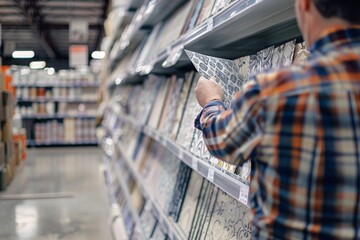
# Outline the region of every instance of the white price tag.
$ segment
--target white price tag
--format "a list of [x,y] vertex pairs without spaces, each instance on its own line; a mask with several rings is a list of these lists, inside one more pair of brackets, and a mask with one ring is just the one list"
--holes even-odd
[[163,146],[166,146],[167,142],[165,138],[163,137],[161,137],[161,142]]
[[213,182],[214,180],[214,173],[215,173],[214,169],[210,168],[208,170],[208,176],[207,177],[210,182]]
[[198,162],[196,158],[192,158],[192,168],[194,171],[198,171]]
[[212,17],[210,17],[207,21],[207,32],[208,32],[212,31],[214,26],[214,22]]
[[250,187],[242,183],[240,183],[240,188],[239,201],[246,205],[248,204],[249,188]]
[[154,138],[157,142],[160,142],[160,136],[154,132],[152,134]]
[[178,157],[181,161],[184,157],[184,154],[182,150],[180,150],[178,156]]
[[172,50],[171,46],[168,46],[166,49],[166,54],[169,56],[171,54]]

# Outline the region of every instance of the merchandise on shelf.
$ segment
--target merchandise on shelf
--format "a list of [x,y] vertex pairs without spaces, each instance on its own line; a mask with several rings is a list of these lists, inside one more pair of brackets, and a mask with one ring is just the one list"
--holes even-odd
[[[111,153],[105,158],[112,163],[106,166],[113,177],[109,188],[115,202],[122,209],[129,238],[184,239],[251,239],[251,230],[248,202],[251,165],[249,161],[242,166],[236,167],[217,159],[210,155],[203,140],[202,133],[194,128],[194,119],[201,109],[196,100],[194,90],[200,76],[215,77],[225,92],[225,104],[229,107],[233,97],[254,74],[267,69],[288,66],[294,62],[303,60],[309,54],[302,43],[291,40],[299,36],[294,20],[295,16],[291,16],[292,1],[217,0],[174,1],[183,5],[176,9],[164,6],[164,1],[145,1],[143,5],[135,14],[131,22],[119,32],[106,63],[109,67],[104,69],[103,84],[109,97],[102,125],[108,131],[102,146],[111,145]],[[190,58],[185,55],[184,49],[189,49],[188,54]],[[189,71],[193,64],[197,71]],[[163,7],[161,14],[156,7]],[[269,41],[262,40],[269,36]],[[140,227],[145,231],[137,231]]]

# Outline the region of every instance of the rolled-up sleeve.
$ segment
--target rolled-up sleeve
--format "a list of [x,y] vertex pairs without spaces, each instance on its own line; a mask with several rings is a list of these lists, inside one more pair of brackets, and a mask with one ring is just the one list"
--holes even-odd
[[226,109],[223,102],[216,100],[209,102],[198,115],[195,120],[195,127],[203,132],[204,141],[210,153],[214,156],[231,164],[240,165],[244,163],[249,157],[251,153],[261,140],[262,132],[261,128],[262,114],[262,104],[260,98],[260,88],[254,79],[253,81],[244,87],[244,92],[233,101],[230,109]]

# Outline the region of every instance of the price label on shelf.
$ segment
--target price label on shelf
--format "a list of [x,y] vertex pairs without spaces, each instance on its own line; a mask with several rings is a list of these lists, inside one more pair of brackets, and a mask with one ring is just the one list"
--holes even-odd
[[159,135],[155,132],[152,133],[152,134],[154,138],[157,142],[161,142],[159,141],[161,140]]
[[180,149],[178,155],[178,157],[181,161],[184,157],[184,152]]
[[207,179],[211,182],[215,181],[214,180],[214,173],[215,173],[214,169],[210,168],[208,170],[208,174]]
[[245,184],[241,183],[240,184],[240,190],[239,197],[239,201],[246,205],[248,204],[249,188],[250,187]]
[[214,26],[214,21],[212,17],[210,17],[207,21],[207,32],[209,32],[213,30]]
[[198,171],[198,161],[194,156],[192,159],[192,165],[191,163],[192,168],[194,171]]

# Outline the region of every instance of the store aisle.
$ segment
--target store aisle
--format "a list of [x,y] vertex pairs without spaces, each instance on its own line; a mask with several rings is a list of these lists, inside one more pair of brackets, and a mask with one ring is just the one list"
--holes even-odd
[[26,161],[18,169],[14,180],[8,190],[0,195],[12,195],[48,193],[64,193],[63,198],[46,199],[6,200],[0,200],[0,240],[7,240],[28,239],[45,240],[107,240],[111,239],[109,227],[109,203],[102,173],[99,169],[101,161],[101,151],[97,148],[81,148],[34,149],[28,151],[29,155]]

